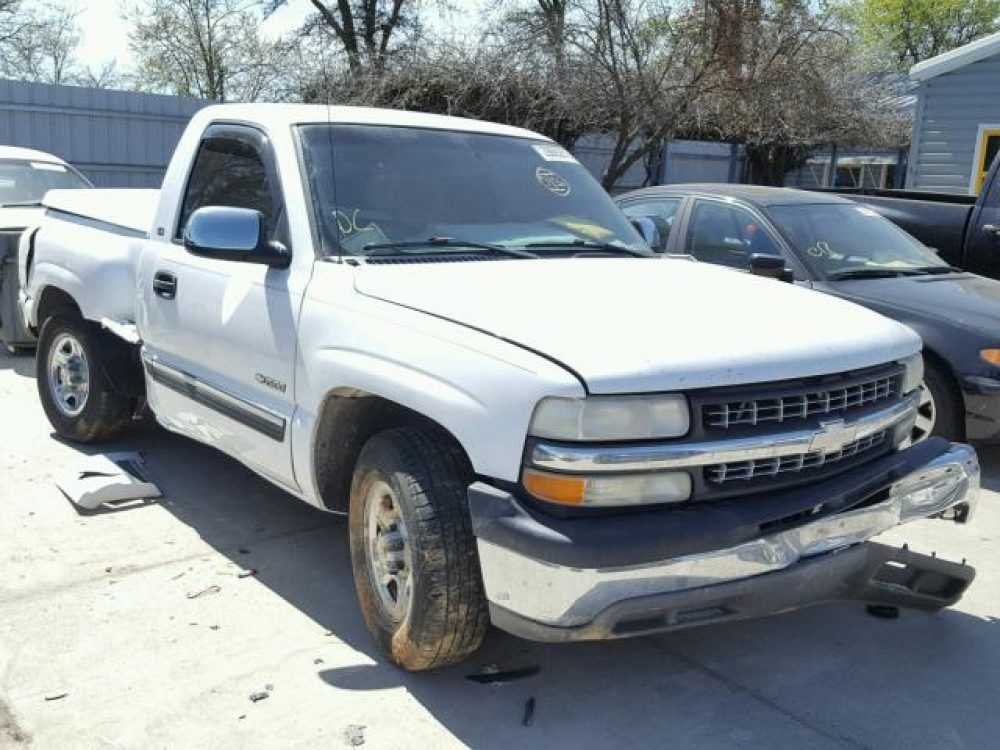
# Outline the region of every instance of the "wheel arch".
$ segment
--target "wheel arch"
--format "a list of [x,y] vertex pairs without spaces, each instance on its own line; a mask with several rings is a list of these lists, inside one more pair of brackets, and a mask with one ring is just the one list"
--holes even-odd
[[55,285],[47,285],[41,290],[36,307],[35,319],[36,323],[36,334],[40,331],[46,320],[53,315],[56,310],[63,308],[73,313],[76,317],[83,318],[81,307],[77,301],[70,293]]
[[325,396],[318,411],[311,451],[313,480],[323,507],[328,510],[347,514],[352,476],[359,455],[366,442],[377,433],[397,427],[420,426],[437,430],[457,446],[465,460],[471,473],[473,464],[466,449],[452,431],[438,421],[393,400],[362,389],[347,387],[332,389]]

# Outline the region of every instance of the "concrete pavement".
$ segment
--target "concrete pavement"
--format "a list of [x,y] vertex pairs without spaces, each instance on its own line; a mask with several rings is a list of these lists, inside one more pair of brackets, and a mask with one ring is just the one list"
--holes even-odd
[[[543,646],[492,631],[483,650],[467,663],[434,673],[409,675],[383,663],[370,644],[355,604],[344,523],[292,499],[221,454],[147,425],[110,448],[141,450],[166,497],[155,503],[119,511],[80,516],[54,486],[53,477],[80,457],[80,448],[54,440],[35,395],[32,359],[0,356],[0,748],[337,748],[363,739],[365,748],[653,747],[982,748],[1000,743],[1000,714],[996,710],[1000,680],[1000,502],[1000,451],[982,454],[987,473],[978,518],[966,528],[938,521],[910,525],[892,537],[952,559],[969,558],[979,576],[960,607],[934,615],[906,612],[895,621],[873,619],[858,605],[834,605],[750,622],[611,643]],[[503,669],[538,664],[539,675],[500,687],[471,683],[464,676],[491,662]],[[531,726],[522,726],[525,702],[533,696],[536,708]]]

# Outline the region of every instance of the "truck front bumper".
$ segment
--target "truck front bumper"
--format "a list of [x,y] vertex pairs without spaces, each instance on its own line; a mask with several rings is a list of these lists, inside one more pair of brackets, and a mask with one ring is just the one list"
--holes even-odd
[[963,522],[970,518],[981,476],[975,453],[969,446],[932,439],[825,482],[764,497],[749,497],[653,512],[586,518],[551,518],[518,501],[513,495],[481,482],[470,486],[470,507],[491,618],[498,627],[528,639],[548,641],[588,640],[623,637],[768,614],[829,601],[849,599],[934,610],[957,602],[975,575],[971,567],[877,544],[868,540],[900,523],[948,512]]

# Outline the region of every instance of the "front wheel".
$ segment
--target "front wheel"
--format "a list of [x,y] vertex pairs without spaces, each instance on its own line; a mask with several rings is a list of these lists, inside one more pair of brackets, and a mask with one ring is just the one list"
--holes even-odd
[[474,536],[467,508],[467,488],[473,477],[463,452],[445,435],[433,429],[401,428],[381,432],[370,439],[361,452],[353,476],[349,512],[349,529],[352,565],[359,604],[368,629],[379,648],[397,665],[412,671],[430,669],[460,661],[478,649],[488,625],[488,613],[482,587]]
[[131,401],[114,390],[101,365],[100,352],[86,321],[66,314],[47,319],[43,326],[39,338],[36,365],[36,379],[39,396],[44,410],[52,426],[61,437],[77,442],[94,442],[110,438],[122,431],[130,422],[132,411]]
[[925,377],[919,388],[920,397],[917,416],[912,433],[912,442],[916,443],[931,436],[938,436],[953,441],[960,441],[964,439],[964,408],[961,396],[957,391],[948,372],[935,362],[925,358]]

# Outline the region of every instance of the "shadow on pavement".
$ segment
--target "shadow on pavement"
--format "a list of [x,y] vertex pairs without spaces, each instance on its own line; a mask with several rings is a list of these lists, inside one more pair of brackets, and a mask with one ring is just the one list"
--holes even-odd
[[[482,650],[466,663],[432,673],[408,674],[390,665],[374,650],[356,606],[345,522],[295,500],[220,453],[146,424],[129,436],[127,449],[142,451],[165,496],[158,503],[238,565],[257,568],[259,582],[375,663],[336,669],[316,665],[316,678],[339,689],[370,692],[403,686],[460,742],[476,747],[562,746],[570,733],[588,745],[628,746],[642,738],[661,747],[672,729],[713,744],[756,744],[759,732],[740,742],[741,715],[729,715],[726,706],[749,704],[760,726],[790,727],[823,745],[872,746],[938,745],[984,747],[995,744],[1000,722],[994,707],[996,675],[1000,673],[1000,631],[995,620],[950,610],[933,615],[905,611],[898,620],[876,620],[857,605],[831,605],[765,619],[626,641],[564,645],[534,644],[491,630]],[[492,662],[502,670],[539,664],[541,673],[501,687],[471,683],[465,676]],[[985,485],[1000,485],[1000,450],[985,455]],[[521,726],[527,699],[536,699],[532,726]]]
[[0,370],[11,370],[22,377],[34,379],[35,375],[35,358],[33,350],[26,353],[12,354],[8,352],[5,346],[0,346]]

